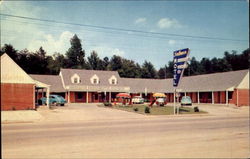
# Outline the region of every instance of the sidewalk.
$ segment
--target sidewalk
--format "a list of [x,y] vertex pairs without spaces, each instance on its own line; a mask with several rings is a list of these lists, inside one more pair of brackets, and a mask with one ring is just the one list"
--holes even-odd
[[40,113],[34,110],[20,110],[16,111],[1,111],[1,123],[11,123],[16,122],[14,123],[19,122],[31,122],[38,121],[43,119],[42,115],[40,115]]

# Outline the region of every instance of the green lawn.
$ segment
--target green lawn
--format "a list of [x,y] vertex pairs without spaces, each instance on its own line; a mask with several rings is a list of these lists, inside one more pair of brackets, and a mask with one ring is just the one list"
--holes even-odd
[[[166,106],[162,107],[156,106],[150,107],[150,113],[145,113],[145,107],[149,107],[146,105],[139,105],[125,106],[118,105],[110,107],[111,108],[112,108],[126,111],[139,113],[141,114],[158,115],[172,115],[174,113],[174,109],[173,106]],[[199,112],[194,112],[194,109],[191,107],[180,107],[180,114],[195,114],[208,113],[204,111],[199,110],[201,111]],[[133,110],[135,109],[138,109],[138,111]],[[104,107],[103,104],[102,106]]]

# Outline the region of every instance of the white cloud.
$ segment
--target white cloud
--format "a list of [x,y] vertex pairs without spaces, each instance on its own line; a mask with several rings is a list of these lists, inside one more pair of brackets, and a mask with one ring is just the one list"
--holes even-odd
[[165,29],[172,28],[179,28],[183,26],[175,19],[165,18],[163,18],[159,20],[157,24],[158,27],[162,29],[164,29],[167,28]]
[[[9,43],[13,45],[15,49],[21,50],[25,48],[31,51],[36,51],[42,46],[49,56],[55,52],[59,52],[64,54],[66,50],[70,47],[70,40],[73,36],[72,32],[62,30],[61,32],[53,28],[56,28],[56,24],[51,28],[42,24],[44,23],[38,22],[30,21],[19,19],[12,17],[4,17],[4,20],[1,21],[2,26],[1,27],[4,33],[2,36],[2,43]],[[1,12],[3,13],[23,16],[32,17],[41,17],[41,14],[47,11],[47,8],[37,7],[31,5],[27,2],[14,2],[6,1],[1,4]]]
[[140,24],[145,23],[147,19],[145,18],[139,18],[135,20],[135,24]]
[[70,42],[69,42],[71,38],[72,38],[74,34],[68,31],[63,31],[65,32],[62,32],[58,39],[49,34],[40,33],[40,36],[44,39],[35,40],[31,41],[28,46],[28,50],[32,51],[36,51],[41,46],[50,54],[54,53],[55,52],[59,52],[63,54],[65,53],[70,46]]
[[88,53],[89,51],[89,53],[94,50],[98,53],[99,57],[104,58],[105,56],[110,57],[114,55],[124,56],[125,54],[125,52],[124,51],[117,48],[114,48],[106,46],[99,46],[89,49]]
[[174,40],[169,40],[168,43],[170,45],[175,45],[176,43],[176,41]]

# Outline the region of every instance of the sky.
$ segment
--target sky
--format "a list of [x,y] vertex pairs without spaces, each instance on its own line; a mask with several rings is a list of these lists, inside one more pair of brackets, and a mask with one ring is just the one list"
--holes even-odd
[[[37,1],[1,1],[0,7],[1,11],[0,14],[4,14],[55,21],[64,23],[47,22],[1,15],[1,47],[5,44],[12,44],[18,51],[26,48],[31,51],[36,51],[42,46],[46,51],[49,56],[58,51],[64,55],[70,46],[70,40],[75,33],[81,40],[82,46],[86,53],[86,57],[90,55],[91,51],[95,50],[101,58],[106,56],[110,58],[114,55],[118,55],[142,64],[146,60],[152,62],[157,69],[163,66],[173,59],[173,51],[185,48],[190,48],[190,56],[200,60],[204,57],[211,58],[215,57],[219,58],[223,57],[225,51],[230,51],[235,50],[240,53],[249,47],[249,1],[245,0],[240,1],[177,1],[173,0],[171,1]],[[65,23],[72,23],[70,25]]]

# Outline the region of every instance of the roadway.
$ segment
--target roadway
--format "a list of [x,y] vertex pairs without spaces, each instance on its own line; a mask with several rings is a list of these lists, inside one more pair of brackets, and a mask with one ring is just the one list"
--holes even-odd
[[174,117],[152,117],[154,118],[143,117],[131,119],[107,120],[96,120],[86,121],[82,120],[76,121],[58,121],[10,124],[2,124],[2,157],[5,158],[172,158],[176,157],[183,158],[220,158],[245,158],[250,157],[249,152],[249,115],[235,115],[233,116],[196,116]]

